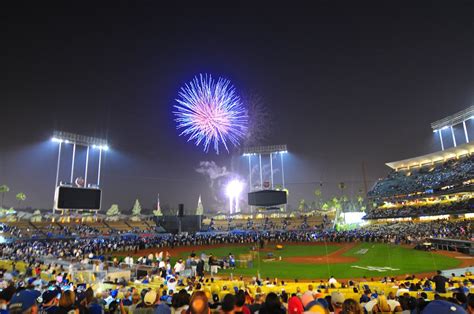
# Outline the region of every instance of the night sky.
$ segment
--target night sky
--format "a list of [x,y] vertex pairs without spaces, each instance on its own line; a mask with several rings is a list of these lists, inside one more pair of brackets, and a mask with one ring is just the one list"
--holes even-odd
[[[221,184],[233,175],[224,176],[211,190],[209,178],[196,171],[201,161],[211,161],[245,179],[248,174],[247,161],[235,151],[217,156],[211,152],[207,154],[178,135],[171,110],[179,88],[200,72],[229,78],[240,93],[256,93],[262,98],[272,117],[271,134],[263,144],[287,143],[290,154],[285,157],[285,174],[293,207],[303,197],[310,201],[315,188],[323,183],[323,195],[337,194],[337,182],[345,181],[350,195],[363,188],[362,161],[366,165],[369,187],[390,170],[384,163],[440,150],[429,123],[472,105],[474,100],[474,3],[470,1],[313,1],[312,6],[275,7],[273,3],[218,7],[199,2],[164,8],[158,1],[110,2],[111,6],[90,6],[85,2],[59,2],[70,7],[47,7],[51,2],[37,1],[23,7],[1,7],[3,26],[1,67],[0,184],[9,184],[11,191],[6,197],[6,205],[16,205],[14,194],[24,191],[28,198],[24,206],[51,208],[53,195],[58,145],[48,141],[55,129],[107,138],[111,148],[104,158],[102,184],[104,193],[103,208],[117,202],[123,211],[131,208],[135,198],[139,198],[144,208],[151,208],[159,192],[162,206],[176,207],[177,203],[184,203],[189,213],[196,208],[197,198],[201,193],[206,210],[217,209]],[[61,179],[68,182],[71,151],[70,147],[64,149]],[[78,150],[75,177],[83,176],[84,150]],[[96,150],[91,154],[90,179],[96,179],[97,155]]]

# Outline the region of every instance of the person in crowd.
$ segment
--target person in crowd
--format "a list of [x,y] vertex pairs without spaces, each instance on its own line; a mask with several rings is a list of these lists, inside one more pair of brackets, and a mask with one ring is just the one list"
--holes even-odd
[[12,297],[9,304],[8,309],[8,314],[26,314],[24,313],[33,314],[37,314],[38,312],[37,298],[41,295],[38,291],[27,289],[23,289],[23,290],[16,292]]
[[9,286],[3,289],[0,293],[0,314],[8,314],[8,305],[11,299],[15,293],[16,291],[15,287],[11,285],[9,285]]
[[189,314],[209,314],[210,312],[209,302],[207,297],[205,293],[202,291],[195,291],[191,297],[189,307],[186,313]]
[[72,290],[67,290],[62,292],[59,301],[59,305],[56,311],[56,314],[79,314],[79,311],[75,304],[76,298],[75,292]]
[[221,308],[221,313],[226,314],[234,314],[236,299],[234,295],[229,293],[225,295],[222,301]]
[[282,314],[286,313],[286,312],[282,306],[280,299],[276,293],[270,292],[266,297],[265,301],[261,308],[260,309],[259,314]]
[[332,292],[331,295],[331,302],[333,309],[334,314],[338,314],[341,313],[342,309],[342,306],[345,300],[345,299],[344,295],[340,292]]
[[304,308],[300,298],[296,296],[292,296],[288,301],[288,308],[287,310],[288,314],[301,314],[304,312]]
[[372,313],[389,313],[392,311],[393,311],[387,300],[387,299],[384,295],[380,294],[377,298],[377,302],[372,309]]
[[250,310],[249,309],[245,304],[245,298],[246,300],[245,292],[242,290],[238,290],[236,294],[235,295],[235,304],[234,313],[237,314],[250,314]]
[[363,314],[363,310],[359,303],[356,301],[352,299],[347,299],[343,302],[342,306],[342,310],[341,313],[344,314]]
[[438,270],[436,275],[431,279],[435,284],[435,291],[438,293],[446,293],[446,284],[449,280],[444,276],[443,276],[441,271],[439,270]]
[[436,300],[429,302],[429,303],[421,312],[421,314],[463,314],[467,313],[463,308],[458,305],[452,303],[444,300]]
[[399,312],[402,310],[399,301],[396,300],[396,297],[394,293],[393,292],[389,292],[389,293],[387,296],[387,302],[391,309],[391,311]]
[[469,293],[467,297],[466,309],[469,314],[474,314],[474,295],[473,293]]
[[179,292],[174,294],[172,298],[172,307],[173,311],[171,312],[178,314],[185,314],[188,308],[189,308],[190,296],[186,290],[182,288]]
[[259,311],[264,301],[263,295],[258,293],[256,294],[255,295],[254,301],[253,303],[249,305],[249,309],[251,313],[255,313]]
[[58,292],[55,288],[55,290],[47,290],[43,292],[41,299],[42,299],[41,306],[41,311],[42,313],[53,314],[57,313],[58,307]]

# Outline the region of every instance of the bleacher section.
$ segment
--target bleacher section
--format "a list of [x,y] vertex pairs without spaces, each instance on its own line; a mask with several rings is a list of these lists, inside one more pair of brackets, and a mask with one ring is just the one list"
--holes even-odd
[[3,236],[15,238],[41,238],[55,236],[67,237],[68,236],[78,236],[85,237],[89,236],[106,235],[113,233],[121,234],[130,232],[139,233],[145,233],[155,229],[156,225],[151,221],[128,221],[124,220],[114,221],[107,221],[103,220],[93,221],[81,221],[81,219],[61,219],[57,221],[44,220],[39,222],[33,222],[25,220],[2,222],[3,226]]
[[[222,231],[241,230],[296,230],[307,229],[321,226],[324,222],[324,215],[309,215],[307,216],[299,215],[295,217],[272,217],[264,217],[262,214],[250,217],[234,218],[230,219],[223,217],[218,217],[204,220],[202,229],[205,230],[210,229]],[[332,221],[334,213],[328,213],[329,217],[326,219]]]
[[470,214],[474,212],[474,154],[474,144],[466,144],[446,150],[431,154],[386,164],[393,169],[384,179],[379,180],[368,193],[369,202],[377,204],[365,217],[365,219],[376,219],[399,218],[442,215],[459,215]]

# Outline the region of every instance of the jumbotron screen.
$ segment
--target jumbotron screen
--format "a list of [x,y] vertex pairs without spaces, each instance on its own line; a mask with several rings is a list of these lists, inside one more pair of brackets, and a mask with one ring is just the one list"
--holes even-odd
[[287,195],[286,191],[268,190],[259,191],[253,192],[248,193],[248,204],[254,206],[259,206],[268,207],[277,205],[286,204],[287,202]]
[[101,203],[101,189],[84,188],[70,187],[60,186],[62,187],[58,187],[57,196],[57,201],[56,208],[61,209],[90,209],[99,210]]

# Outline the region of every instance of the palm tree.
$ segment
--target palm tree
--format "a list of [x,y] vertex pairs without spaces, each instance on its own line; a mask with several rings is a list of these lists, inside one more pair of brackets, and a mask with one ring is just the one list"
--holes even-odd
[[317,209],[321,209],[321,197],[322,193],[320,188],[317,188],[314,192],[314,193],[316,200],[316,204],[315,202]]
[[307,208],[306,203],[304,199],[301,199],[299,204],[298,209],[300,212],[304,212],[306,209]]
[[347,201],[347,197],[344,197],[344,190],[346,187],[344,182],[340,182],[338,185],[338,189],[339,188],[341,192],[341,196],[340,201],[341,199],[341,206],[343,210],[345,203],[345,198]]
[[3,209],[4,205],[4,199],[5,193],[9,192],[9,190],[10,190],[8,186],[4,184],[0,186],[0,193],[2,193],[2,199],[1,206]]
[[26,200],[26,196],[25,193],[20,192],[20,194],[19,192],[16,196],[17,201],[18,199],[18,209],[20,206],[21,202]]

